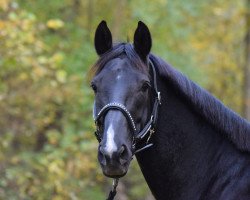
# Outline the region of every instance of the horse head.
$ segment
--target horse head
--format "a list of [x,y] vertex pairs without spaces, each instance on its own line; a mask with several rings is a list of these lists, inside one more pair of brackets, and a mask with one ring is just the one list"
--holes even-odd
[[127,172],[131,160],[137,149],[138,136],[146,135],[151,128],[152,122],[151,111],[152,113],[152,87],[147,58],[151,48],[151,38],[149,30],[144,23],[139,22],[134,35],[134,44],[129,44],[121,43],[113,46],[111,33],[104,20],[97,27],[95,35],[95,48],[99,58],[96,64],[96,71],[92,81],[91,86],[95,94],[95,99],[93,113],[97,128],[96,133],[97,139],[99,140],[98,159],[104,174],[109,177],[116,178],[124,176]]

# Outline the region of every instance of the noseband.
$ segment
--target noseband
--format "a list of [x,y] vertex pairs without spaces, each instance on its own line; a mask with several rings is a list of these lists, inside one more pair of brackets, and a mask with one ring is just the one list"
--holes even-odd
[[[100,143],[102,139],[101,135],[102,131],[100,128],[100,118],[105,117],[106,113],[110,110],[117,110],[121,111],[126,118],[128,122],[128,123],[134,132],[133,136],[132,149],[132,153],[135,154],[140,152],[154,145],[152,144],[154,143],[149,143],[150,139],[152,135],[155,131],[155,127],[158,114],[158,108],[161,103],[161,98],[160,93],[158,90],[156,79],[156,71],[154,66],[152,62],[149,59],[149,67],[151,67],[153,75],[152,78],[153,91],[155,98],[152,111],[150,118],[142,130],[138,133],[136,127],[135,122],[132,116],[126,107],[126,106],[120,103],[114,102],[109,103],[104,106],[95,117],[95,109],[94,107],[93,114],[94,119],[96,126],[95,136]],[[139,149],[137,144],[141,143],[147,136],[147,138],[144,145],[140,145]]]
[[[100,144],[102,139],[101,135],[102,131],[100,127],[100,118],[105,117],[105,116],[109,110],[117,110],[121,111],[126,118],[128,122],[128,123],[134,132],[133,136],[132,147],[132,151],[133,155],[138,153],[154,145],[152,144],[154,143],[149,143],[150,139],[152,135],[155,131],[156,123],[158,115],[158,110],[159,106],[161,103],[161,96],[159,91],[158,90],[156,78],[156,71],[154,66],[150,59],[149,60],[149,68],[151,67],[152,72],[153,76],[152,77],[152,81],[154,97],[154,102],[152,112],[150,118],[142,130],[140,130],[138,134],[135,123],[135,122],[132,116],[126,107],[126,106],[120,103],[114,102],[109,103],[102,108],[96,116],[95,113],[95,106],[94,104],[93,116],[96,126],[96,128],[95,135]],[[113,184],[112,189],[110,192],[107,200],[113,200],[116,194],[116,188],[118,184],[119,179],[115,178],[117,179],[113,179]],[[143,143],[144,140],[145,142],[145,143],[139,147],[139,143]],[[146,142],[145,140],[146,136],[147,137]]]

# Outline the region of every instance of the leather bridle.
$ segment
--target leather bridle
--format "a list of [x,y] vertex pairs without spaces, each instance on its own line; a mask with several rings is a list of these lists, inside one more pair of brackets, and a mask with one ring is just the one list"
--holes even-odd
[[[156,71],[153,63],[149,58],[148,63],[148,68],[151,68],[152,74],[151,83],[154,96],[154,101],[152,109],[152,112],[149,119],[143,129],[141,130],[137,133],[135,122],[132,116],[126,106],[120,103],[114,102],[109,103],[104,106],[99,112],[96,116],[95,104],[94,103],[93,116],[96,126],[96,128],[95,135],[100,144],[102,139],[101,135],[102,131],[100,127],[100,119],[103,118],[102,122],[103,121],[105,116],[109,110],[117,110],[121,111],[126,118],[128,122],[128,123],[134,132],[133,136],[132,147],[132,151],[133,155],[134,155],[154,145],[152,144],[154,143],[149,143],[150,139],[155,131],[158,114],[159,105],[161,105],[161,94],[158,90],[156,76]],[[109,196],[107,200],[112,200],[116,194],[116,188],[118,184],[119,179],[113,179],[113,186],[111,192],[110,190]],[[144,145],[138,148],[138,144],[143,142],[144,141],[145,141]],[[147,137],[146,141],[145,140]]]

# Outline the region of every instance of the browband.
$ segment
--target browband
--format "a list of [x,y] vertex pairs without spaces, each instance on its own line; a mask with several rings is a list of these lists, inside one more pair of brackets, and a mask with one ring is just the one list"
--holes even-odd
[[130,113],[123,104],[114,102],[112,103],[110,103],[106,105],[101,109],[97,115],[97,117],[93,120],[97,121],[99,120],[101,116],[105,114],[111,109],[116,109],[121,111],[125,116],[129,122],[134,131],[136,132],[136,128],[135,123]]

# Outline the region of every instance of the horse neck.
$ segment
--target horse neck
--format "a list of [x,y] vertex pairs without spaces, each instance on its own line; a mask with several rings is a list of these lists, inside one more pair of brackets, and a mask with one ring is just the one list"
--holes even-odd
[[209,124],[203,119],[203,117],[194,112],[185,100],[173,88],[168,82],[160,80],[159,87],[162,94],[162,104],[160,108],[157,124],[157,130],[152,139],[153,139],[154,146],[147,150],[138,154],[137,159],[138,161],[144,176],[152,192],[157,199],[196,199],[199,192],[203,190],[208,183],[210,174],[219,167],[218,162],[222,154],[229,160],[239,152]]

